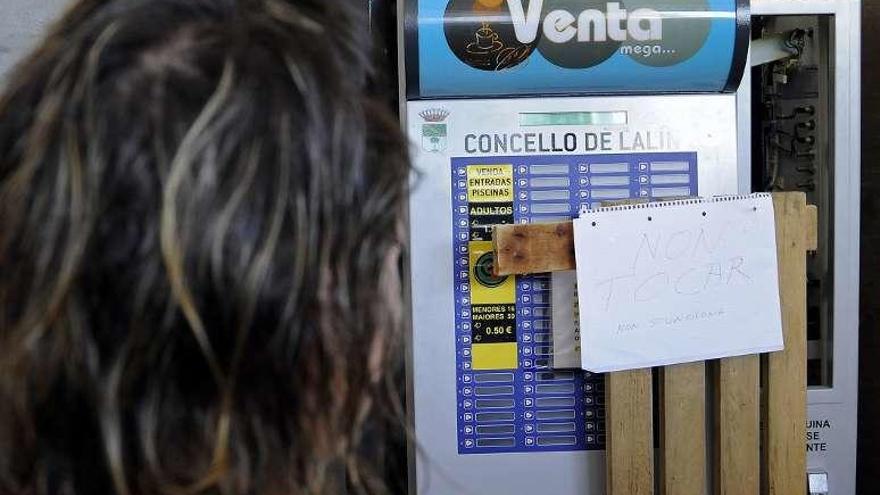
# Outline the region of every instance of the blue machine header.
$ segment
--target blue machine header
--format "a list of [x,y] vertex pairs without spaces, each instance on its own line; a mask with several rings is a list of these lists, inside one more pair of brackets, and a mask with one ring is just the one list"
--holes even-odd
[[409,98],[432,98],[526,96],[561,94],[609,94],[703,92],[728,92],[737,90],[745,64],[750,34],[747,0],[622,0],[609,2],[596,0],[410,0],[407,4],[406,72]]

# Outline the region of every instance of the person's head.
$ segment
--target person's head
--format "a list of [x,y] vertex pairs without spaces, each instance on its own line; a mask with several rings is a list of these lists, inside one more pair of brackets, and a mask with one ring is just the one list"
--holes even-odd
[[56,24],[41,45],[9,75],[0,98],[0,493],[70,495],[189,493],[252,494],[340,493],[346,482],[351,493],[379,492],[382,485],[371,465],[383,436],[374,426],[393,409],[386,379],[398,346],[400,226],[408,169],[403,137],[381,100],[369,97],[371,68],[368,26],[353,3],[340,0],[81,0]]

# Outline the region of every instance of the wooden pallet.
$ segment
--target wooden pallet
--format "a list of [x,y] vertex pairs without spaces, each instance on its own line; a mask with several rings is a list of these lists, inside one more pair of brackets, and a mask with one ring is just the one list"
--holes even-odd
[[[803,495],[806,491],[806,252],[817,250],[817,216],[815,207],[807,205],[804,193],[774,193],[780,290],[785,350],[764,356],[754,355],[659,368],[659,458],[656,464],[659,476],[655,479],[652,369],[606,374],[607,434],[607,495],[647,495],[656,492],[666,495],[702,495],[709,492],[724,495]],[[541,273],[575,269],[572,222],[494,226],[495,270],[498,275]],[[715,484],[710,490],[707,472]]]

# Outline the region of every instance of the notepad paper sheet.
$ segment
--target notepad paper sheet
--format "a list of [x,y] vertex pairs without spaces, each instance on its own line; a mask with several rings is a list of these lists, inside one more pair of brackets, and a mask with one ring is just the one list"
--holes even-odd
[[623,206],[584,211],[574,223],[582,368],[594,372],[617,371],[782,350],[783,344],[773,203],[769,193],[756,195]]

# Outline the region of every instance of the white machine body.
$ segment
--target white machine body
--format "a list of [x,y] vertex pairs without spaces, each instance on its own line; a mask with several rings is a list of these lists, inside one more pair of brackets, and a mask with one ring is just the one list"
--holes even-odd
[[[415,455],[416,490],[421,494],[523,494],[544,493],[565,494],[604,493],[604,427],[600,377],[572,378],[579,370],[553,370],[551,405],[543,407],[542,378],[552,367],[545,350],[549,331],[535,315],[548,314],[547,278],[518,276],[515,286],[516,328],[509,349],[513,358],[479,355],[478,334],[461,315],[473,311],[481,295],[468,247],[478,246],[480,209],[490,205],[496,215],[506,201],[511,207],[509,221],[521,223],[572,219],[579,208],[610,199],[724,194],[738,192],[736,110],[735,95],[713,95],[411,101],[407,106],[407,123],[418,175],[411,198],[412,314],[413,319],[411,377],[413,386],[412,409],[418,449]],[[492,175],[489,184],[502,184],[502,191],[489,203],[480,202],[482,184],[474,171],[487,171],[506,166],[506,172]],[[482,408],[480,384],[487,383],[490,402]],[[481,422],[483,413],[508,416],[504,419]],[[505,375],[510,379],[484,383],[480,377]],[[609,121],[613,123],[553,124],[557,121]],[[509,174],[512,198],[504,190],[504,173]],[[563,388],[574,380],[579,384],[575,392]]]

